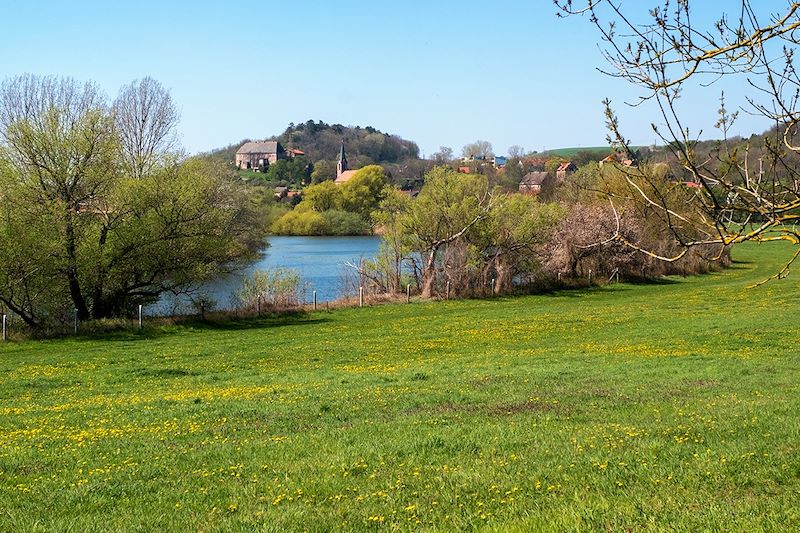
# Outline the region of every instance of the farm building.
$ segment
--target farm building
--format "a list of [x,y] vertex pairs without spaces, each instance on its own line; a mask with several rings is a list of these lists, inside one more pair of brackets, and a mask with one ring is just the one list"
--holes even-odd
[[250,169],[263,171],[270,165],[281,159],[286,159],[287,154],[281,144],[275,141],[264,141],[262,142],[247,142],[240,147],[235,156],[235,163],[238,168],[244,170]]
[[527,174],[523,177],[519,185],[519,192],[523,194],[535,195],[540,193],[544,182],[548,176],[547,172],[535,171]]
[[563,162],[558,168],[556,172],[556,177],[558,181],[562,181],[570,174],[571,174],[577,170],[577,168],[575,164],[571,162]]

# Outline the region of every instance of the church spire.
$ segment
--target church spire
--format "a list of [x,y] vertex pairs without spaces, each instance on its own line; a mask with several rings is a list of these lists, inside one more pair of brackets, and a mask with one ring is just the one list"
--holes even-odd
[[345,152],[344,139],[342,139],[339,157],[339,160],[337,166],[337,179],[344,172],[348,170],[348,164]]

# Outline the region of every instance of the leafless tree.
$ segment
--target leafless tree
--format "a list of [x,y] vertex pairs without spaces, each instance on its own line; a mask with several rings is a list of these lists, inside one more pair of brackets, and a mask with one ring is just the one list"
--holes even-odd
[[[625,4],[618,0],[553,0],[562,16],[586,15],[599,32],[608,66],[603,71],[641,88],[640,99],[631,105],[653,102],[660,113],[653,128],[697,188],[690,201],[694,210],[669,203],[664,185],[655,182],[645,169],[627,172],[629,193],[659,212],[681,247],[679,253],[666,257],[645,249],[640,250],[662,260],[673,261],[683,257],[691,247],[710,244],[729,245],[749,240],[766,241],[785,240],[800,246],[800,232],[794,225],[800,217],[800,170],[795,163],[800,149],[798,129],[800,122],[800,79],[794,63],[800,40],[800,2],[789,1],[780,13],[765,13],[763,4],[750,0],[736,1],[734,15],[722,14],[715,24],[705,27],[696,22],[690,0],[664,0],[646,12],[638,3]],[[731,79],[747,84],[751,92],[740,108],[770,120],[775,126],[761,142],[758,155],[753,144],[729,141],[728,134],[738,112],[730,112],[723,96],[717,126],[724,140],[710,156],[695,150],[698,133],[690,131],[677,103],[690,86],[709,91],[715,82]],[[631,152],[609,100],[605,101],[610,140],[624,151]],[[800,252],[799,246],[789,262],[775,277],[784,276]],[[624,240],[619,231],[613,237]]]
[[140,80],[136,80],[122,88],[113,106],[116,127],[120,138],[122,155],[125,168],[135,179],[140,179],[159,165],[177,146],[177,138],[176,129],[179,118],[179,114],[169,92],[163,85],[149,76]]

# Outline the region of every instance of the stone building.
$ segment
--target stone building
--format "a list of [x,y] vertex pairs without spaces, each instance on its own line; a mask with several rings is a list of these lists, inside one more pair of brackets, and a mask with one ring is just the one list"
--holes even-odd
[[236,153],[235,158],[235,163],[238,168],[244,170],[253,169],[251,170],[265,171],[269,166],[281,159],[287,159],[287,153],[280,143],[275,141],[264,141],[262,142],[248,142],[242,145]]

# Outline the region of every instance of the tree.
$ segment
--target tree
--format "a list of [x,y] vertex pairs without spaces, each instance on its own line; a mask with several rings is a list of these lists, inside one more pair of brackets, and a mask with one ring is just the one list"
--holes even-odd
[[403,231],[411,236],[413,249],[420,254],[422,262],[422,297],[429,298],[433,295],[436,273],[437,261],[441,259],[440,253],[444,247],[462,237],[477,224],[487,218],[495,199],[485,176],[460,174],[445,167],[436,167],[427,174],[424,186],[406,214],[401,219],[399,223]]
[[241,189],[235,186],[227,164],[196,158],[179,163],[156,153],[153,160],[164,162],[139,175],[118,157],[121,143],[112,112],[93,84],[51,77],[23,76],[6,80],[0,85],[0,185],[4,201],[0,217],[0,300],[32,326],[60,320],[73,308],[81,319],[120,316],[137,304],[154,301],[163,291],[184,289],[249,257],[260,244],[261,230]]
[[435,152],[431,155],[431,159],[437,164],[445,164],[451,162],[454,158],[454,154],[452,148],[445,146],[440,146],[439,151]]
[[303,203],[310,206],[314,211],[321,212],[334,209],[342,209],[344,203],[342,193],[342,187],[331,181],[325,181],[319,184],[307,187],[303,192]]
[[165,163],[164,158],[170,155],[177,145],[176,127],[179,120],[179,114],[169,92],[157,81],[149,77],[136,80],[123,87],[113,105],[114,120],[119,138],[121,155],[126,172],[137,180],[154,170],[157,165]]
[[274,182],[279,182],[300,185],[310,181],[313,167],[303,156],[287,159],[281,159],[270,165],[266,175],[267,180]]
[[318,184],[328,180],[335,180],[337,168],[336,162],[329,160],[320,160],[315,163],[311,176],[311,182],[314,184]]
[[[60,242],[53,260],[66,279],[71,297],[80,318],[89,318],[89,308],[81,286],[79,271],[79,246],[85,234],[85,220],[81,213],[98,206],[97,198],[109,190],[115,176],[114,161],[116,142],[113,121],[97,87],[90,83],[81,84],[74,80],[26,75],[5,80],[0,87],[0,132],[8,165],[12,167],[20,188],[11,195],[22,204],[17,209],[31,208],[50,223]],[[10,308],[16,307],[12,301],[5,301]]]
[[341,185],[342,207],[345,211],[357,213],[369,221],[371,213],[377,208],[384,197],[387,179],[384,169],[378,165],[372,165],[360,169],[346,182]]
[[[612,0],[585,0],[582,4],[568,0],[556,0],[563,16],[587,14],[606,46],[605,55],[611,67],[605,72],[641,88],[641,102],[655,102],[662,125],[652,127],[691,182],[699,184],[690,199],[694,215],[668,202],[667,189],[645,171],[634,170],[627,173],[628,194],[636,195],[642,202],[657,211],[681,248],[676,255],[664,256],[627,241],[628,245],[662,260],[675,261],[696,246],[712,244],[723,247],[748,240],[767,241],[784,240],[800,245],[800,231],[793,225],[800,217],[800,175],[796,163],[799,150],[800,102],[796,96],[800,81],[794,62],[800,40],[800,3],[790,1],[782,12],[773,15],[751,0],[739,1],[735,19],[722,15],[716,23],[704,27],[695,20],[690,1],[665,2],[649,11],[649,21],[639,24],[640,15]],[[737,112],[731,112],[723,93],[717,124],[723,139],[709,155],[696,152],[697,136],[688,129],[678,107],[679,97],[692,87],[704,87],[719,80],[746,82],[752,89],[741,107],[776,124],[757,144],[728,137]],[[632,152],[608,99],[605,103],[610,140],[626,153]],[[783,276],[800,253],[799,246],[784,269],[773,277]],[[612,238],[625,240],[618,230]]]
[[462,149],[462,156],[466,158],[481,158],[485,159],[493,157],[493,151],[492,144],[487,141],[479,140],[475,142],[465,145]]
[[508,150],[508,154],[509,158],[516,159],[520,159],[524,157],[525,153],[524,148],[519,145],[511,145]]
[[542,204],[535,197],[524,195],[507,195],[501,197],[491,211],[483,233],[476,241],[482,250],[487,273],[492,273],[495,277],[495,290],[500,291],[509,291],[515,275],[533,271],[532,263],[536,261],[538,251],[537,247],[547,241],[552,231],[564,214],[564,208],[557,204]]

